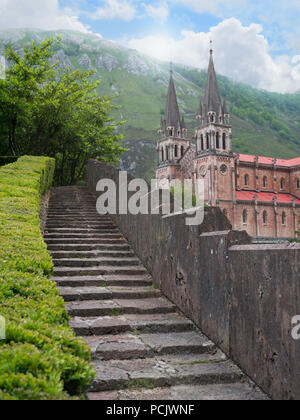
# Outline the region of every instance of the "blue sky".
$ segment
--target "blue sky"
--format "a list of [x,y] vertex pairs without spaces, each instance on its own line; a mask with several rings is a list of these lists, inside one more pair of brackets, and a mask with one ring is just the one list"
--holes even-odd
[[135,49],[159,59],[170,60],[205,69],[210,38],[214,41],[216,67],[220,73],[237,80],[245,82],[259,88],[282,92],[293,92],[300,89],[300,0],[218,0],[212,1],[202,0],[66,0],[0,0],[0,28],[17,27],[32,27],[44,29],[73,29],[81,31],[98,33],[103,37]]

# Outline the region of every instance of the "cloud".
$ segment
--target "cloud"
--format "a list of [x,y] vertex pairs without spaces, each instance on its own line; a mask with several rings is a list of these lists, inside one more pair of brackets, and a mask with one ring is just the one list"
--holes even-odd
[[157,20],[161,21],[162,23],[166,22],[169,16],[169,7],[167,3],[166,2],[162,2],[162,3],[156,5],[152,5],[142,4],[145,8],[148,15],[149,16],[154,19]]
[[240,8],[245,6],[248,2],[248,0],[216,0],[212,1],[204,0],[169,0],[170,4],[181,4],[191,9],[195,12],[199,14],[206,13],[210,13],[214,15],[220,16],[224,16],[225,13],[230,13],[234,8],[238,7]]
[[130,1],[126,0],[105,0],[105,6],[97,8],[95,12],[89,13],[89,17],[96,20],[106,19],[109,20],[116,19],[120,19],[128,22],[133,20],[137,16],[137,11],[134,5]]
[[60,8],[58,0],[0,0],[0,29],[19,28],[34,28],[46,30],[68,29],[77,30],[83,32],[88,32],[88,27],[79,21],[79,18],[69,9]]
[[267,39],[262,34],[262,26],[257,24],[245,26],[236,18],[231,18],[223,21],[218,25],[211,28],[209,33],[182,30],[180,40],[169,39],[158,36],[150,36],[138,39],[131,39],[128,43],[129,47],[162,60],[172,60],[185,65],[203,69],[208,66],[209,41],[213,39],[215,54],[215,63],[217,72],[232,79],[249,84],[257,88],[280,92],[294,92],[300,89],[300,56],[291,57],[284,55],[273,58],[270,54],[270,46]]

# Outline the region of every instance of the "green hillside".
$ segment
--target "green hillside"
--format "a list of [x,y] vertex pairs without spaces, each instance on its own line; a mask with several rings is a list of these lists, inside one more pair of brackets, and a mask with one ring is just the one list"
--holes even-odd
[[[127,49],[112,42],[104,40],[97,36],[70,31],[44,32],[33,30],[12,30],[8,31],[0,31],[0,51],[8,46],[22,53],[22,49],[33,41],[40,42],[46,37],[61,35],[62,42],[56,45],[54,59],[62,68],[70,66],[77,68],[97,70],[95,77],[102,80],[98,93],[108,96],[116,96],[113,102],[121,108],[115,110],[115,115],[121,120],[127,120],[121,129],[125,136],[124,143],[130,149],[123,157],[121,166],[135,174],[150,177],[153,173],[156,162],[155,148],[160,117],[164,109],[169,76],[169,64],[152,59],[133,50]],[[227,78],[219,76],[219,84],[222,97],[226,98],[232,115],[234,150],[238,152],[269,155],[273,157],[290,158],[300,155],[300,94],[284,95],[257,90],[243,84],[233,82]],[[195,117],[201,94],[203,97],[206,77],[206,72],[182,66],[176,65],[174,69],[174,76],[181,111],[185,116],[191,137],[197,124]]]

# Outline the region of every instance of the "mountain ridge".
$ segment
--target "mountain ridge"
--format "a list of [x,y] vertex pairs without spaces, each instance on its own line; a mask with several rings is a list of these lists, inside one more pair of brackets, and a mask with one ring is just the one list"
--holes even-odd
[[[23,48],[30,46],[32,41],[40,42],[46,37],[61,36],[61,43],[55,45],[53,62],[58,61],[62,69],[68,66],[87,70],[92,69],[96,70],[95,78],[103,80],[98,90],[101,95],[114,96],[113,104],[120,107],[113,112],[117,119],[127,121],[121,129],[124,136],[124,145],[130,149],[122,158],[121,167],[136,175],[148,178],[154,175],[156,160],[155,148],[158,137],[157,130],[159,126],[160,116],[164,111],[169,77],[169,63],[157,60],[133,50],[104,39],[97,35],[68,30],[42,31],[36,29],[0,30],[0,54],[7,45],[21,53]],[[234,152],[265,155],[281,158],[292,158],[300,155],[300,94],[279,94],[256,89],[242,83],[237,83],[223,76],[218,75],[218,82],[222,98],[226,99],[232,116]],[[207,72],[185,65],[174,64],[174,76],[180,111],[184,115],[191,138],[197,123],[195,118],[201,95],[203,98]]]

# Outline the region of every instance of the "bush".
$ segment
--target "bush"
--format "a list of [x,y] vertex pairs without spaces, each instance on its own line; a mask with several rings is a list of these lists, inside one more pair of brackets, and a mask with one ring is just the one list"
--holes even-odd
[[0,315],[6,319],[6,339],[0,341],[0,399],[21,400],[25,399],[44,400],[63,400],[84,393],[93,379],[94,373],[89,364],[90,358],[89,350],[82,340],[78,339],[68,324],[69,319],[66,312],[64,302],[60,297],[56,285],[48,280],[53,268],[52,261],[42,237],[39,218],[40,198],[51,186],[55,167],[55,161],[49,158],[23,157],[16,162],[0,168],[0,297]]

